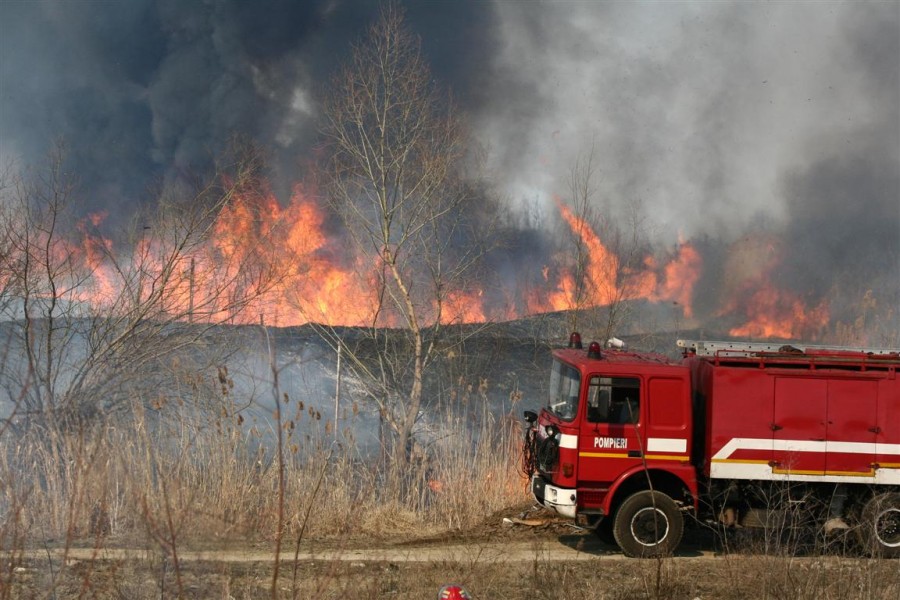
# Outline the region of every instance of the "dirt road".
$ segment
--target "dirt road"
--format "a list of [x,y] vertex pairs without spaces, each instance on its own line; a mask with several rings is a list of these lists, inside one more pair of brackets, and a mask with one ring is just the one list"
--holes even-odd
[[[525,519],[496,518],[476,529],[465,532],[448,533],[431,537],[409,537],[375,541],[355,538],[337,541],[303,540],[298,550],[293,542],[284,540],[279,559],[284,562],[309,561],[420,563],[479,561],[491,563],[558,562],[590,561],[599,559],[616,560],[625,558],[619,549],[604,543],[592,533],[573,527],[569,521],[559,518]],[[79,561],[101,560],[116,561],[141,560],[164,554],[160,547],[144,549],[127,547],[120,543],[118,547],[91,548],[82,546],[65,549],[60,547],[30,551],[25,555],[31,560],[52,557],[56,560]],[[229,563],[271,563],[275,559],[272,545],[249,547],[245,544],[220,544],[215,548],[177,548],[178,560]],[[707,559],[715,556],[714,548],[708,539],[688,534],[675,559]]]
[[632,599],[656,597],[696,599],[743,600],[750,598],[869,598],[873,600],[896,600],[900,591],[900,563],[840,555],[772,556],[757,552],[718,554],[713,540],[695,532],[687,537],[677,556],[661,561],[626,559],[619,550],[600,541],[594,534],[553,522],[540,526],[501,526],[498,522],[473,531],[440,534],[431,538],[372,540],[353,538],[337,541],[303,540],[298,552],[288,540],[276,562],[271,543],[221,542],[202,548],[178,547],[177,560],[156,544],[145,549],[116,547],[93,549],[89,547],[30,549],[7,571],[13,597],[48,597],[48,589],[57,597],[129,598],[137,600],[165,598],[345,598],[390,597],[398,600],[432,598],[441,585],[450,581],[463,583],[477,599],[514,600],[532,596],[535,589],[544,590],[541,597],[562,600]]
[[[315,549],[305,545],[298,554],[293,549],[281,551],[281,561],[324,561],[414,563],[419,562],[461,562],[474,560],[498,563],[532,562],[536,560],[555,562],[588,561],[600,558],[616,560],[625,558],[620,552],[589,536],[573,535],[571,539],[519,541],[500,540],[491,542],[482,540],[468,544],[455,544],[436,541],[420,545],[376,545],[363,547],[360,542],[348,542],[345,547]],[[69,561],[102,560],[139,560],[148,557],[148,550],[109,548],[97,550],[89,548],[72,548],[67,551],[56,549],[29,552],[29,558],[36,559],[50,555],[59,560],[65,555]],[[178,552],[178,560],[241,563],[272,562],[275,554],[270,550],[227,550],[186,550]],[[712,558],[715,554],[712,550],[688,550],[679,554],[678,559]]]

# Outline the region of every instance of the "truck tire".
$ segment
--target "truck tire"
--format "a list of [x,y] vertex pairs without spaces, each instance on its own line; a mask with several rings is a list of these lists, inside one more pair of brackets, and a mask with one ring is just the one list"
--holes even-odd
[[605,544],[612,546],[616,546],[618,545],[616,541],[613,529],[614,529],[614,519],[611,517],[603,517],[594,530],[594,532],[598,539]]
[[667,556],[673,553],[681,541],[684,525],[683,517],[674,501],[664,493],[646,490],[634,494],[625,499],[615,514],[613,530],[616,542],[626,556],[644,558]]
[[874,555],[889,558],[895,558],[900,557],[900,493],[892,492],[878,493],[866,502],[861,512],[857,535],[864,549]]

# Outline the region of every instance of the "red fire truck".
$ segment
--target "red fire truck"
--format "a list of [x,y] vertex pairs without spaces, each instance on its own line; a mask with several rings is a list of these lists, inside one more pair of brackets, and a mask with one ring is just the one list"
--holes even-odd
[[548,404],[537,413],[526,411],[527,430],[524,451],[534,497],[539,503],[615,542],[627,556],[647,557],[671,554],[681,541],[686,515],[722,526],[769,526],[790,510],[808,514],[827,535],[842,531],[882,555],[900,557],[900,356],[897,350],[827,347],[806,345],[679,340],[684,357],[678,362],[663,356],[602,347],[594,341],[585,352],[577,332],[570,337],[569,348],[553,351]]

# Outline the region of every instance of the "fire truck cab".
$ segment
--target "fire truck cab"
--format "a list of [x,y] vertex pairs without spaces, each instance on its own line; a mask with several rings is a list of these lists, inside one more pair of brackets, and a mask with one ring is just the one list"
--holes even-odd
[[776,505],[769,493],[785,498],[788,505],[820,506],[822,519],[839,528],[857,527],[859,538],[889,555],[900,555],[900,384],[895,377],[900,358],[895,350],[886,352],[723,342],[678,342],[685,349],[683,360],[675,361],[660,355],[602,347],[594,341],[585,352],[578,334],[573,332],[567,349],[554,350],[547,405],[538,414],[528,410],[524,455],[534,497],[540,504],[595,530],[602,539],[617,544],[627,556],[657,556],[672,553],[680,543],[687,515],[704,517],[725,525],[755,526],[772,520],[761,512]]

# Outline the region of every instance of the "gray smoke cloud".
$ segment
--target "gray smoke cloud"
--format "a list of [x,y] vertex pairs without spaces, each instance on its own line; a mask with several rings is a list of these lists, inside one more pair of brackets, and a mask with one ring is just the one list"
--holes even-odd
[[[529,4],[527,11],[514,2],[497,4],[503,45],[493,60],[492,107],[479,115],[501,172],[519,200],[567,193],[565,178],[577,158],[594,146],[599,205],[613,213],[638,200],[661,226],[658,241],[672,244],[678,237],[701,240],[706,268],[702,287],[714,300],[697,298],[712,313],[731,277],[724,258],[746,235],[775,234],[780,239],[782,258],[773,277],[782,288],[796,291],[811,307],[827,297],[834,315],[842,315],[870,289],[884,306],[900,305],[900,55],[900,6],[896,3],[597,3],[559,2]],[[539,200],[545,219],[555,211],[551,202]]]
[[[705,249],[718,250],[755,228],[770,228],[783,238],[787,255],[779,274],[784,283],[819,295],[832,294],[837,281],[859,288],[875,285],[897,297],[900,253],[900,8],[896,2],[850,3],[633,3],[465,1],[406,2],[409,26],[420,35],[436,79],[451,89],[489,153],[489,173],[505,199],[536,225],[558,221],[552,195],[566,196],[565,178],[577,158],[595,147],[599,208],[616,213],[638,200],[661,228],[659,243],[706,236]],[[203,165],[234,132],[251,135],[271,151],[275,186],[283,198],[315,145],[319,90],[377,14],[378,4],[365,0],[179,2],[175,0],[136,0],[120,3],[0,2],[0,157],[36,163],[57,136],[68,141],[72,163],[93,206],[123,212],[138,203],[149,180],[189,165]]]
[[896,4],[742,3],[589,3],[563,2],[532,4],[527,11],[516,3],[498,3],[504,49],[492,61],[498,72],[491,94],[497,103],[481,116],[500,158],[501,172],[516,174],[507,179],[527,190],[563,192],[561,176],[594,143],[602,173],[598,183],[606,200],[614,204],[642,198],[661,222],[690,236],[699,233],[737,233],[747,223],[762,216],[782,224],[794,216],[783,178],[835,154],[897,164],[899,139],[897,43],[900,36],[900,9]]
[[[150,180],[178,168],[203,167],[234,133],[248,135],[270,148],[276,182],[284,192],[299,178],[298,167],[315,142],[319,92],[332,72],[349,56],[350,46],[377,17],[378,4],[366,0],[294,2],[290,0],[191,2],[172,0],[135,0],[123,3],[2,2],[0,10],[0,155],[28,164],[38,163],[56,138],[64,138],[70,149],[71,168],[78,174],[93,206],[120,210],[136,203]],[[438,76],[459,91],[459,97],[471,107],[480,104],[478,79],[467,63],[489,54],[492,8],[487,4],[470,2],[412,6],[408,12],[411,26],[427,40],[426,50]]]

